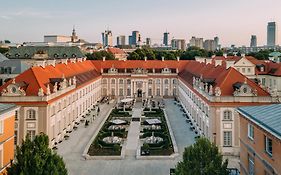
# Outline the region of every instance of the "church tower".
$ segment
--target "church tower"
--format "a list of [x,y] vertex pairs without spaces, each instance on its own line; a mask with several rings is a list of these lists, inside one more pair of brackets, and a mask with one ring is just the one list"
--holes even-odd
[[73,29],[71,37],[71,42],[74,42],[78,41],[78,36],[76,35],[75,26],[73,26]]

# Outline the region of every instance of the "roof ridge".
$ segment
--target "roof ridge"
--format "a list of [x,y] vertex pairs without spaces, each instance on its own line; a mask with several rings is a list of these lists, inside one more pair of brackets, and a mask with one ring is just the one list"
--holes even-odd
[[39,87],[43,89],[41,86],[41,83],[39,83],[38,78],[34,72],[33,68],[34,70],[34,67],[29,68],[31,69],[31,71],[35,78],[35,80],[37,83]]

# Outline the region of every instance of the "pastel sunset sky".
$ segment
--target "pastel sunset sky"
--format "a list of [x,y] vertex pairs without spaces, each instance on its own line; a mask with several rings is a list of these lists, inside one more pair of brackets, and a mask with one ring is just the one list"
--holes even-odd
[[257,35],[258,41],[258,45],[264,45],[266,42],[266,30],[267,22],[272,21],[276,21],[279,25],[281,22],[281,0],[105,0],[10,0],[1,2],[0,11],[0,40],[8,39],[14,42],[36,41],[38,42],[43,41],[43,36],[49,34],[66,35],[70,35],[74,24],[79,37],[91,42],[101,42],[101,32],[108,28],[113,31],[114,41],[117,35],[130,35],[132,30],[136,30],[140,31],[142,38],[150,37],[153,43],[162,43],[163,34],[166,30],[170,32],[170,37],[181,38],[188,40],[193,36],[202,37],[205,39],[211,39],[215,36],[219,36],[222,46],[228,46],[232,44],[249,46],[251,34]]

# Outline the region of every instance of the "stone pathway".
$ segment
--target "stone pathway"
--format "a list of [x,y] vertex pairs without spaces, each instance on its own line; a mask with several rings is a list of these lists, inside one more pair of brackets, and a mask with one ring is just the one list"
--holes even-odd
[[[79,126],[78,130],[70,134],[69,140],[64,141],[58,145],[58,154],[63,157],[67,167],[69,175],[116,175],[169,175],[169,169],[175,167],[176,163],[181,159],[183,151],[185,147],[194,143],[194,138],[195,134],[189,130],[189,125],[185,122],[185,118],[182,116],[182,112],[179,109],[179,107],[173,104],[173,100],[165,100],[165,107],[167,116],[169,119],[179,150],[179,156],[174,160],[137,160],[131,156],[126,157],[124,160],[83,160],[82,154],[86,145],[95,132],[95,129],[97,129],[104,116],[111,108],[112,104],[108,105],[106,104],[101,106],[101,112],[100,116],[96,118],[94,122],[86,129],[83,124]],[[133,134],[136,134],[140,129],[133,125],[129,127],[134,130],[128,132],[128,142],[131,142],[131,144],[129,143],[127,148],[136,149],[137,139],[133,137]],[[139,117],[141,113],[141,110],[133,110],[133,115]],[[142,107],[135,106],[135,109],[141,108]],[[135,125],[135,122],[130,123]],[[136,105],[142,105],[137,103]]]

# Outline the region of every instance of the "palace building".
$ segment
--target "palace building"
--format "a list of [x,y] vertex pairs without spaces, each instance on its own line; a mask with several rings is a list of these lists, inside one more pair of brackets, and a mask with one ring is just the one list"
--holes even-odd
[[27,133],[31,137],[41,132],[45,133],[50,137],[51,145],[62,140],[67,131],[70,131],[86,112],[90,109],[103,97],[109,97],[113,99],[120,99],[129,97],[144,100],[148,98],[178,97],[200,135],[207,137],[218,145],[224,155],[238,158],[239,154],[239,139],[240,135],[239,128],[239,118],[234,109],[241,106],[248,106],[275,103],[276,99],[254,82],[232,67],[226,68],[223,66],[184,60],[163,60],[101,60],[93,61],[82,59],[70,59],[60,63],[48,65],[39,65],[32,67],[8,82],[0,88],[1,93],[0,102],[16,103],[20,108],[17,113],[16,127],[17,141],[23,140]]

